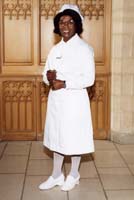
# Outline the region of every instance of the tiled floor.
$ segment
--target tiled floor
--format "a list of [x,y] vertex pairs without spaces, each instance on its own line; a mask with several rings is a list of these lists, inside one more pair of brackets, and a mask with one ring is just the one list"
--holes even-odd
[[[79,185],[75,187],[76,188],[69,192],[64,192],[60,190],[60,187],[55,187],[54,189],[47,191],[40,191],[37,186],[43,181],[51,174],[52,168],[52,157],[51,153],[47,151],[43,147],[42,142],[37,141],[33,142],[27,141],[29,142],[0,142],[0,200],[68,200],[134,200],[134,145],[123,145],[115,144],[111,142],[107,141],[95,141],[96,152],[92,155],[83,157],[80,168],[81,180]],[[67,174],[70,168],[70,163],[69,159],[65,159],[64,170],[65,174]]]

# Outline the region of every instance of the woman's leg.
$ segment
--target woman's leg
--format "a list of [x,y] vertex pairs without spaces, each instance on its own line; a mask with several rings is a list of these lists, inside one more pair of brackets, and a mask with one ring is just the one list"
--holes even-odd
[[68,191],[74,188],[76,184],[79,184],[80,175],[79,172],[79,168],[80,164],[81,156],[72,156],[71,159],[71,169],[69,175],[67,177],[65,182],[61,188],[61,190],[66,191]]
[[63,185],[64,183],[64,176],[62,172],[62,166],[64,158],[64,156],[60,154],[54,152],[53,159],[53,171],[51,176],[44,182],[39,185],[39,189],[42,190],[47,190],[52,188],[58,185],[59,186]]
[[62,173],[62,164],[63,166],[64,155],[62,155],[58,153],[54,152],[53,157],[53,168],[52,177],[55,179],[61,175]]
[[69,175],[74,176],[72,177],[77,178],[79,175],[79,168],[80,164],[81,156],[72,156],[71,159],[71,169]]

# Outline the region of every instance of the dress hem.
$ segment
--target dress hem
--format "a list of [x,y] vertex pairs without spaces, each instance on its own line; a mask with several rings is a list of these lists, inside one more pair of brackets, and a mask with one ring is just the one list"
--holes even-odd
[[94,148],[91,150],[80,152],[76,151],[78,152],[73,152],[73,154],[71,150],[71,152],[65,152],[61,150],[52,148],[48,146],[45,144],[43,145],[51,151],[56,152],[60,154],[67,155],[77,155],[90,154],[95,152]]

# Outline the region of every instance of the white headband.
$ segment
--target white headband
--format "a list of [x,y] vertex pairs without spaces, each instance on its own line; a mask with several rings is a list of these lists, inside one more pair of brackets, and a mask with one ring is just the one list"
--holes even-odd
[[84,19],[80,12],[80,11],[77,5],[71,4],[64,4],[59,11],[59,13],[65,11],[63,10],[69,9],[73,10],[78,13],[81,18],[82,21]]

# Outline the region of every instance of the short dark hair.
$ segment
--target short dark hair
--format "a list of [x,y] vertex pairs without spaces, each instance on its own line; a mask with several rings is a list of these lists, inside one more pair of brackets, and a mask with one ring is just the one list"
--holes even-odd
[[53,20],[54,24],[54,33],[61,35],[60,33],[59,26],[59,22],[61,17],[65,15],[71,16],[75,23],[76,31],[76,32],[79,36],[82,32],[83,30],[82,24],[82,20],[79,14],[75,11],[71,9],[65,9],[64,11],[59,13],[54,17],[54,22]]

